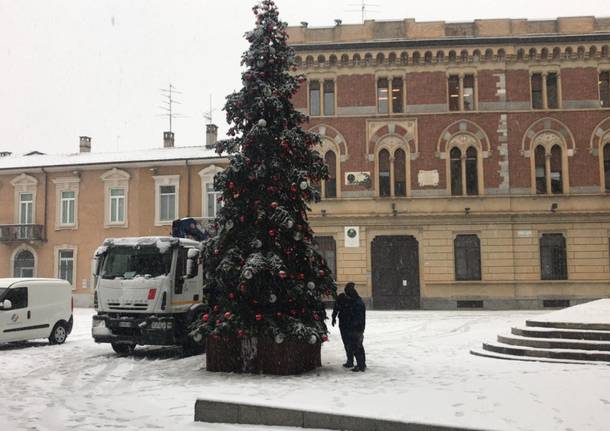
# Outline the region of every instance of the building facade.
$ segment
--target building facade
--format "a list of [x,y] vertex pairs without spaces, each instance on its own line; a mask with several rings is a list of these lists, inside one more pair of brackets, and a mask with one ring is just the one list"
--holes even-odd
[[320,184],[323,200],[313,208],[312,222],[321,246],[336,270],[337,282],[355,281],[374,308],[528,308],[561,306],[610,295],[609,239],[610,235],[610,19],[574,17],[546,21],[510,20],[478,20],[468,23],[420,22],[411,19],[348,25],[340,24],[327,28],[289,27],[290,42],[297,52],[297,73],[304,73],[308,79],[294,99],[295,106],[310,116],[307,127],[323,136],[322,154],[329,166],[330,178]]
[[[91,265],[93,254],[105,238],[114,237],[169,235],[173,219],[187,216],[209,218],[216,214],[217,194],[213,188],[213,176],[227,163],[207,147],[173,147],[173,134],[166,132],[164,148],[116,153],[91,152],[91,138],[81,137],[79,153],[64,155],[47,155],[40,153],[20,156],[6,155],[0,159],[0,277],[59,277],[72,282],[76,306],[92,304]],[[214,142],[216,129],[213,125],[210,129]]]

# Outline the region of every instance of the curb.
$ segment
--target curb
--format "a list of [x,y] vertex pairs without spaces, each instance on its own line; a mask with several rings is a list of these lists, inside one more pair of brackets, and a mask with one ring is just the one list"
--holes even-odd
[[369,418],[356,416],[341,415],[283,408],[271,407],[242,403],[223,402],[197,399],[195,406],[195,421],[213,423],[230,423],[254,425],[280,426],[351,431],[483,431],[482,429],[466,428],[428,424],[412,423]]

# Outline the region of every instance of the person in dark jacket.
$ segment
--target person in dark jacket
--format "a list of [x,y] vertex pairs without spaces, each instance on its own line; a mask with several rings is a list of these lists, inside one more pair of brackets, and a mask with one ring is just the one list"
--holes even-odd
[[332,326],[335,326],[338,317],[339,320],[339,327],[342,340],[346,354],[347,361],[343,365],[344,368],[352,368],[354,363],[354,353],[350,350],[349,328],[351,323],[350,312],[350,308],[351,299],[344,293],[342,293],[337,296],[333,309],[332,316]]
[[349,337],[350,351],[354,354],[357,364],[352,370],[353,372],[361,371],[365,371],[366,365],[365,351],[363,345],[363,338],[366,320],[366,310],[365,305],[355,288],[355,284],[351,282],[346,284],[345,291],[346,296],[350,299],[349,306],[350,322],[348,339]]

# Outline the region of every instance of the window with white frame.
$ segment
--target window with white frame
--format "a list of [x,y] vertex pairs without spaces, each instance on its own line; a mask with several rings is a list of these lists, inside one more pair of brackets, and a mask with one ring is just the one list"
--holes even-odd
[[74,285],[75,255],[75,251],[72,249],[60,249],[57,253],[57,277],[64,280],[68,281],[72,285]]
[[15,224],[26,225],[35,223],[35,208],[36,196],[37,182],[36,178],[25,174],[22,174],[11,180],[11,184],[13,185],[15,193],[15,218],[14,220]]
[[154,176],[156,190],[155,205],[155,225],[168,225],[179,216],[179,175],[167,175],[165,176]]
[[80,178],[76,176],[77,177],[59,178],[52,181],[56,184],[57,198],[57,209],[56,224],[57,228],[76,228],[78,223],[78,194]]
[[104,181],[105,195],[105,227],[128,227],[128,198],[130,174],[126,171],[114,168],[101,175],[101,179]]
[[61,191],[61,212],[60,219],[62,225],[71,225],[75,224],[75,203],[76,199],[74,191]]
[[202,217],[209,219],[215,218],[219,209],[221,208],[222,203],[217,200],[223,193],[214,188],[214,176],[223,170],[221,167],[215,165],[211,165],[198,172],[201,179],[202,201]]
[[109,220],[111,224],[123,224],[125,221],[125,189],[121,188],[110,188],[109,199],[110,199],[109,208],[110,212],[109,216]]

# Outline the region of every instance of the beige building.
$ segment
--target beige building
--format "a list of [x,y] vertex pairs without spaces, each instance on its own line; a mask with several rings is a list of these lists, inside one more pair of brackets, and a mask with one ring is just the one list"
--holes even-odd
[[[0,277],[24,276],[61,277],[72,283],[76,305],[88,305],[92,303],[91,260],[96,249],[107,237],[169,235],[173,219],[189,216],[207,218],[215,216],[216,206],[213,177],[226,162],[205,146],[191,147],[173,147],[173,135],[165,135],[165,148],[109,153],[91,151],[91,138],[80,137],[80,153],[60,155],[49,155],[37,153],[22,156],[6,155],[0,158]],[[215,140],[215,126],[211,126],[209,138]]]

